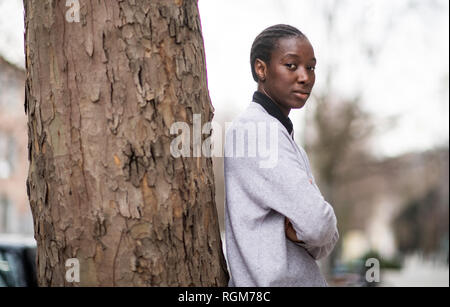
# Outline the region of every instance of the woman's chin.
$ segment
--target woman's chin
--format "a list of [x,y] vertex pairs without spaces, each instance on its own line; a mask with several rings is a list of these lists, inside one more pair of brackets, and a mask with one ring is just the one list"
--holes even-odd
[[304,107],[306,103],[306,101],[297,101],[291,105],[291,108],[294,109],[300,109]]

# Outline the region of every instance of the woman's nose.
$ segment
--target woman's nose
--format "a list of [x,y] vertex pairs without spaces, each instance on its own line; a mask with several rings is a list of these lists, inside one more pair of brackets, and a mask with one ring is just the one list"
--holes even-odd
[[301,67],[298,69],[297,82],[300,83],[304,84],[307,83],[309,80],[309,75],[306,69],[307,68]]

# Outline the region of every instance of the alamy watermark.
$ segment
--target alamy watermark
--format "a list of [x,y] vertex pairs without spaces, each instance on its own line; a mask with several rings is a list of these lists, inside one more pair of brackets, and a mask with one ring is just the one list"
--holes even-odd
[[366,261],[365,266],[369,268],[366,272],[366,276],[365,274],[366,281],[370,283],[375,282],[380,282],[380,263],[378,259],[374,258],[368,258]]
[[66,260],[65,264],[66,270],[65,278],[67,282],[72,283],[79,283],[80,281],[80,264],[78,259],[76,258],[71,258]]
[[[239,123],[233,124],[229,122],[225,122],[225,131],[227,144],[224,144],[223,135],[224,130],[220,124],[216,122],[208,122],[201,126],[201,114],[193,114],[193,127],[192,132],[189,124],[184,122],[177,122],[172,124],[170,128],[170,134],[178,136],[170,143],[170,150],[171,154],[174,158],[185,157],[219,157],[248,158],[258,158],[260,168],[271,168],[275,167],[278,161],[278,124],[275,122],[255,122]],[[201,139],[204,134],[210,136],[203,140]]]
[[70,7],[69,8],[66,12],[66,16],[65,14],[66,20],[67,22],[72,23],[74,22],[79,23],[80,21],[80,5],[79,0],[66,0],[66,7]]

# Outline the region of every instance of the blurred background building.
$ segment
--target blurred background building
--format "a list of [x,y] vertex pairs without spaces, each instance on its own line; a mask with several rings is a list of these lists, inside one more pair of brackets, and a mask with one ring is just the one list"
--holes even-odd
[[[448,286],[449,225],[449,5],[448,0],[337,0],[199,0],[199,5],[206,51],[209,90],[215,110],[215,120],[223,127],[246,108],[256,87],[250,72],[249,53],[253,39],[265,28],[276,23],[286,23],[297,27],[307,35],[315,49],[318,60],[316,85],[313,96],[304,109],[291,111],[297,143],[305,148],[314,168],[314,173],[323,194],[336,210],[341,238],[332,256],[321,264],[332,286],[364,286],[365,259],[374,257],[380,260],[382,270],[380,286]],[[0,233],[17,233],[33,236],[33,226],[25,185],[28,167],[27,152],[27,131],[24,100],[23,11],[22,0],[0,0]],[[222,236],[224,229],[224,196],[223,159],[218,157],[214,159],[217,205]]]
[[8,62],[0,56],[0,233],[19,233],[33,235],[33,228],[31,212],[29,207],[25,184],[28,170],[27,147],[27,127],[26,118],[23,105],[24,101],[24,93],[25,71],[15,65]]

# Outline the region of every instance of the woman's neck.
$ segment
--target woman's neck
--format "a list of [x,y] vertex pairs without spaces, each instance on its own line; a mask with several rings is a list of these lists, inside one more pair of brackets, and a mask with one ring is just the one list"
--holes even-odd
[[257,90],[262,93],[269,97],[279,108],[286,117],[288,117],[290,112],[291,108],[287,107],[284,106],[279,103],[268,94],[266,90],[265,90],[261,84],[258,84],[258,86]]

